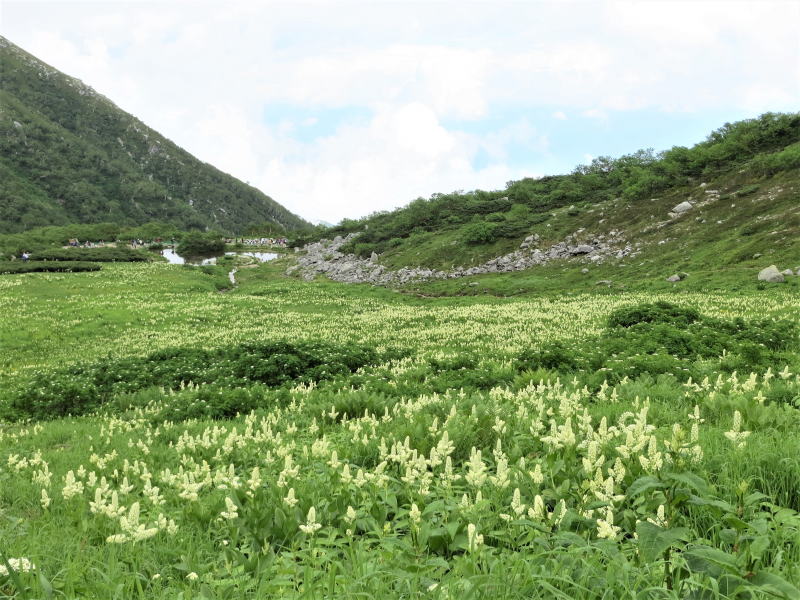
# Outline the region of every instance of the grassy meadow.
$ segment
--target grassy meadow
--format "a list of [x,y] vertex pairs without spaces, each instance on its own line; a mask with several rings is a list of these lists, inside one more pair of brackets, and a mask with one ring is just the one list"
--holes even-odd
[[796,285],[728,290],[623,289],[576,285],[503,298],[490,295],[435,298],[374,287],[284,278],[282,260],[237,271],[237,286],[231,289],[225,266],[186,267],[155,263],[112,263],[95,272],[0,275],[0,598],[730,598],[800,598],[800,377]]

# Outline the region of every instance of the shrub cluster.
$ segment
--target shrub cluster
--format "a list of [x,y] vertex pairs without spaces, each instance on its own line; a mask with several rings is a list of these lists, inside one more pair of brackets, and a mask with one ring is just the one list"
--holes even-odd
[[225,248],[225,242],[219,234],[209,233],[189,232],[180,242],[176,250],[182,256],[200,256],[220,254],[224,252]]
[[561,342],[549,343],[538,349],[524,350],[519,357],[519,365],[525,369],[544,369],[565,372],[576,371],[601,374],[610,381],[616,382],[626,377],[634,378],[644,374],[655,376],[668,373],[683,381],[690,377],[699,378],[706,370],[701,361],[713,361],[717,370],[731,371],[745,368],[766,367],[780,361],[781,353],[795,350],[798,346],[798,332],[795,323],[783,320],[745,320],[741,318],[729,320],[704,316],[694,309],[677,306],[664,302],[622,308],[611,314],[604,332],[598,337],[568,346]]
[[100,361],[75,365],[60,370],[36,373],[28,384],[11,393],[7,405],[13,418],[54,419],[68,414],[79,415],[93,411],[117,394],[133,392],[155,386],[177,390],[183,383],[210,384],[233,388],[258,383],[272,387],[290,383],[317,381],[351,373],[364,366],[400,356],[396,353],[388,352],[382,355],[370,348],[350,346],[334,346],[313,342],[291,343],[279,341],[254,343],[240,346],[211,350],[200,348],[173,348],[161,350],[144,357]]
[[77,248],[63,248],[43,250],[37,251],[32,254],[32,259],[39,261],[79,261],[88,260],[98,262],[144,262],[151,259],[145,252],[135,250],[128,248],[107,247],[91,248]]
[[74,261],[74,262],[19,261],[0,261],[0,274],[15,274],[37,272],[76,272],[97,271],[101,269],[100,265],[95,263]]
[[766,113],[757,118],[726,125],[711,133],[707,140],[689,148],[677,146],[660,153],[648,149],[615,158],[600,155],[587,165],[579,165],[571,173],[510,181],[503,190],[458,192],[435,194],[428,199],[420,198],[393,212],[378,212],[358,220],[345,219],[332,228],[307,232],[302,242],[360,231],[358,242],[344,249],[367,257],[373,250],[380,253],[390,248],[393,240],[408,238],[416,233],[435,232],[455,226],[464,227],[464,237],[467,244],[487,244],[503,238],[516,239],[531,233],[532,227],[548,217],[552,210],[572,205],[567,214],[577,216],[580,205],[587,207],[617,198],[632,202],[652,198],[671,188],[683,186],[690,181],[711,180],[742,166],[757,175],[771,175],[800,168],[800,113]]

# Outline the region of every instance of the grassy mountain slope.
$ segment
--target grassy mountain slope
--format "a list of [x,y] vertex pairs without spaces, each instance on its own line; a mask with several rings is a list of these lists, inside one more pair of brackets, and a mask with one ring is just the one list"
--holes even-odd
[[48,66],[0,36],[0,228],[0,232],[14,232],[51,224],[112,222],[133,225],[159,220],[185,228],[215,228],[237,233],[256,223],[271,222],[291,230],[308,224],[258,190],[195,158],[79,81]]
[[[505,190],[433,195],[429,200],[419,199],[401,209],[343,223],[324,232],[324,237],[362,232],[345,250],[366,257],[377,251],[381,263],[389,267],[418,266],[446,269],[456,266],[472,266],[517,249],[524,238],[535,233],[541,238],[537,247],[545,249],[573,234],[574,243],[590,243],[594,237],[615,232],[638,249],[636,255],[598,265],[583,257],[518,272],[428,283],[414,286],[426,291],[477,293],[488,286],[464,287],[477,280],[505,293],[541,288],[544,276],[575,271],[585,286],[587,278],[634,282],[661,280],[679,270],[698,275],[689,285],[774,262],[782,268],[800,266],[800,114],[767,114],[758,118],[726,125],[692,148],[677,147],[655,155],[650,149],[615,159],[601,157],[567,175],[509,182]],[[672,208],[688,199],[694,207],[676,219],[668,216]],[[579,274],[589,266],[590,274]]]

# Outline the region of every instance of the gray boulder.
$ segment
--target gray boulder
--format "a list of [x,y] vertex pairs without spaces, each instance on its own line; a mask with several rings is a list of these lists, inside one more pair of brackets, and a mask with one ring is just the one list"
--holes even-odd
[[779,271],[775,265],[773,265],[761,270],[758,274],[758,280],[767,282],[772,283],[780,283],[785,281],[784,275]]
[[692,209],[693,205],[688,201],[684,201],[672,208],[671,212],[679,215],[684,213]]
[[666,281],[671,282],[677,282],[681,281],[681,277],[677,274],[674,274],[667,278],[666,277]]
[[794,271],[791,269],[787,268],[781,272],[784,276],[794,276]]

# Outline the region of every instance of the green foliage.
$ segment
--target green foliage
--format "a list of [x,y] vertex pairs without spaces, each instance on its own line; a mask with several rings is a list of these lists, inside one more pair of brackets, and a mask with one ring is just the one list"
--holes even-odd
[[650,304],[642,304],[620,308],[610,314],[608,320],[608,327],[629,327],[641,323],[665,323],[678,326],[685,326],[695,322],[700,318],[699,312],[693,308],[674,305],[663,301]]
[[0,261],[0,274],[14,274],[40,272],[82,272],[97,271],[101,269],[100,265],[95,263],[75,261],[63,262],[37,261]]
[[[11,395],[8,404],[9,416],[15,418],[53,419],[69,415],[79,415],[95,410],[112,395],[132,392],[154,386],[176,389],[186,383],[209,384],[231,388],[256,382],[272,387],[293,383],[318,381],[352,372],[365,365],[375,363],[381,355],[371,348],[339,347],[318,343],[299,343],[275,342],[250,344],[213,350],[189,347],[160,350],[145,357],[95,362],[73,366],[54,373],[35,375],[30,382]],[[210,408],[215,416],[227,415],[228,398],[220,398],[224,408]],[[387,352],[384,358],[397,355]]]
[[32,260],[43,261],[83,261],[106,262],[147,262],[151,257],[145,252],[128,248],[109,247],[87,248],[74,247],[76,248],[63,248],[47,250],[42,250],[35,252],[31,255]]
[[[119,263],[89,276],[8,278],[0,282],[0,348],[0,392],[35,398],[38,388],[98,409],[79,418],[0,423],[1,565],[26,556],[37,569],[0,578],[0,595],[23,598],[357,598],[639,598],[739,600],[798,597],[800,553],[800,443],[797,439],[800,361],[795,350],[757,371],[739,353],[695,361],[708,377],[685,383],[683,372],[605,382],[606,372],[520,370],[512,359],[523,344],[560,341],[561,355],[580,354],[600,337],[646,335],[679,352],[692,352],[694,332],[751,340],[765,351],[784,345],[783,333],[750,327],[763,317],[784,314],[797,321],[794,298],[785,286],[767,293],[681,294],[681,304],[700,307],[699,313],[652,301],[665,296],[639,292],[543,293],[535,298],[417,298],[378,288],[280,278],[280,264],[243,270],[237,291],[213,294],[213,282],[225,268],[182,268],[163,264]],[[110,539],[137,526],[160,529],[150,538],[116,544]],[[65,363],[85,359],[70,380]],[[743,448],[731,439],[732,428],[747,438]],[[331,377],[317,371],[344,363]],[[284,337],[291,343],[255,341]],[[405,356],[384,350],[403,347]],[[730,315],[745,316],[741,327]]]
[[[458,229],[461,239],[467,244],[487,244],[500,239],[517,239],[531,233],[532,228],[550,218],[550,211],[571,205],[591,206],[614,199],[621,199],[633,203],[648,199],[698,178],[711,179],[744,166],[756,175],[771,175],[781,172],[790,172],[800,166],[800,113],[766,113],[757,118],[724,125],[692,148],[676,147],[658,154],[649,148],[616,158],[600,156],[587,165],[579,165],[571,174],[522,179],[508,182],[504,190],[457,192],[433,195],[428,199],[418,198],[406,206],[391,212],[376,213],[359,220],[347,220],[332,228],[310,233],[302,238],[303,242],[361,231],[359,239],[344,250],[366,257],[373,251],[380,253],[391,247],[390,240],[406,240],[415,232],[436,232],[445,229]],[[580,210],[566,211],[571,217],[579,217]],[[756,190],[743,188],[743,196]]]
[[535,349],[524,350],[519,357],[521,368],[566,371],[598,372],[611,382],[648,375],[672,374],[684,381],[691,377],[697,378],[709,368],[703,361],[714,361],[718,369],[729,371],[745,368],[766,367],[786,353],[798,349],[798,332],[795,323],[782,320],[727,320],[700,315],[697,310],[661,302],[619,308],[609,316],[607,328],[601,335],[578,345],[567,347],[561,342],[552,342]]
[[200,256],[221,254],[225,248],[225,243],[220,235],[212,233],[207,233],[191,232],[182,238],[176,249],[181,256]]
[[228,232],[238,232],[253,223],[272,223],[291,229],[307,225],[304,221],[258,190],[200,161],[87,87],[37,60],[3,38],[0,47],[0,70],[3,80],[0,102],[3,112],[0,122],[0,232],[18,232],[40,226],[66,222],[93,223],[110,221],[131,226],[159,220],[187,229],[218,227]]
[[478,222],[466,226],[463,230],[463,241],[468,244],[485,244],[490,243],[496,240],[498,227],[495,223],[487,222]]
[[751,168],[753,171],[761,175],[772,175],[781,171],[787,171],[795,169],[800,169],[800,144],[794,144],[779,152],[768,154],[762,154],[758,156],[753,160]]

